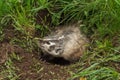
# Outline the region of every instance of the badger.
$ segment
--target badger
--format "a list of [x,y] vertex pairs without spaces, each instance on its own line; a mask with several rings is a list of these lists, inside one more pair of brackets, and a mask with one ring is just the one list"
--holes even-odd
[[89,42],[88,38],[83,34],[80,28],[83,25],[80,23],[73,23],[75,24],[70,24],[62,26],[55,27],[57,28],[51,32],[51,34],[42,38],[38,38],[37,44],[40,49],[42,50],[44,55],[49,55],[53,57],[53,58],[57,57],[56,58],[60,57],[66,60],[71,62],[79,60],[80,58],[87,49]]

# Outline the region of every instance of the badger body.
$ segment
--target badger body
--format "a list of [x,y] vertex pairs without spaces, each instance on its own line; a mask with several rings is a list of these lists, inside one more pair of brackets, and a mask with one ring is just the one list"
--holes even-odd
[[65,59],[66,60],[71,61],[75,61],[79,59],[86,50],[87,46],[89,42],[85,35],[83,34],[82,33],[80,29],[80,24],[71,24],[69,25],[61,26],[57,27],[57,29],[55,31],[51,32],[51,34],[50,35],[43,38],[44,39],[39,39],[38,44],[38,45],[41,49],[45,55],[51,55],[53,57],[61,57]]

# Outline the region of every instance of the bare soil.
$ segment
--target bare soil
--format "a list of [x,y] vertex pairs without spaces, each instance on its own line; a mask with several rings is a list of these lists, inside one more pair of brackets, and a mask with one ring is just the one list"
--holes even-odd
[[[47,56],[46,59],[44,56],[44,58],[39,55],[40,53],[35,50],[34,50],[31,52],[26,51],[24,47],[23,49],[20,45],[16,44],[12,44],[11,41],[14,38],[20,38],[21,35],[18,35],[19,33],[15,31],[15,29],[13,27],[9,26],[8,27],[4,29],[4,40],[0,42],[0,65],[2,65],[7,61],[10,56],[10,54],[14,53],[20,57],[22,59],[20,60],[14,60],[14,59],[12,60],[16,69],[17,72],[15,73],[19,76],[19,80],[66,80],[70,77],[70,73],[68,72],[70,64],[66,61],[62,59],[56,59],[51,61],[47,60]],[[48,15],[46,10],[43,10],[43,12],[38,12],[38,14],[36,19],[37,24],[41,24],[41,20],[42,21],[40,17],[41,16],[45,17],[45,15]],[[1,72],[1,67],[0,70]]]
[[23,53],[25,52],[21,53],[20,55],[22,58],[23,59],[19,62],[15,62],[16,66],[19,67],[20,71],[19,70],[18,75],[20,75],[20,80],[26,80],[24,79],[33,80],[48,80],[53,79],[62,80],[66,80],[70,75],[67,71],[67,70],[66,66],[57,65],[49,63],[40,59],[39,55],[37,55],[34,53]]
[[[64,65],[58,63],[54,63],[54,60],[52,64],[52,62],[49,62],[40,58],[40,55],[37,55],[37,54],[33,52],[34,53],[29,53],[27,52],[22,48],[17,45],[11,45],[8,43],[2,43],[2,45],[5,45],[1,47],[0,56],[0,58],[1,64],[5,62],[8,58],[7,54],[8,55],[11,54],[13,52],[17,54],[21,59],[20,61],[14,60],[13,61],[16,68],[18,69],[17,74],[18,76],[19,74],[19,80],[28,80],[26,79],[31,80],[54,80],[52,79],[61,80],[65,80],[70,77],[70,75],[67,70],[68,70],[69,67],[67,67],[69,66],[64,64]],[[7,51],[9,52],[6,52]]]
[[[9,30],[5,30],[5,37],[3,41],[3,42],[0,43],[0,65],[4,64],[7,60],[10,54],[14,53],[13,52],[18,55],[22,59],[20,60],[15,60],[13,59],[14,64],[17,70],[17,75],[19,75],[19,80],[54,80],[52,79],[61,80],[65,80],[70,77],[70,73],[67,71],[69,68],[69,63],[63,60],[61,62],[61,59],[56,59],[52,61],[47,61],[47,59],[43,58],[39,55],[37,51],[28,52],[24,49],[18,45],[12,44],[8,41],[10,41],[10,39],[16,36],[12,35],[14,34],[12,30],[10,32],[10,28]],[[10,36],[11,38],[9,38]]]

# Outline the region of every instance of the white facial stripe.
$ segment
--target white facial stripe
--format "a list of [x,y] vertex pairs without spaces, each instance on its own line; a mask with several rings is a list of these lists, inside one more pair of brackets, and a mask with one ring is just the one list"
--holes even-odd
[[65,38],[63,37],[65,36],[62,36],[58,38],[58,40],[61,39]]
[[57,45],[55,43],[51,42],[50,41],[50,46]]
[[57,52],[54,50],[50,52],[50,54],[55,56],[59,56],[59,53],[55,53]]
[[51,45],[45,44],[43,46],[48,49],[50,46]]
[[47,50],[45,51],[49,52],[51,46],[55,46],[56,44],[52,42],[49,42],[49,44],[45,43],[42,45],[44,50]]
[[41,39],[44,41],[54,41],[59,40],[65,38],[63,34],[62,36],[61,36],[57,39],[58,38],[54,39],[49,39],[51,38],[45,39]]

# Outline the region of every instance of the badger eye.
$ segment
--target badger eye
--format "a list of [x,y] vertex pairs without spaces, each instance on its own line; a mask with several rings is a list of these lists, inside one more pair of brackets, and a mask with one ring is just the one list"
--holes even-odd
[[56,49],[56,53],[60,52],[62,50],[60,49]]
[[52,51],[55,47],[56,46],[50,46],[50,48]]
[[45,42],[49,45],[50,45],[50,42]]
[[49,51],[51,52],[52,51],[55,49],[55,46],[50,46],[48,50]]

